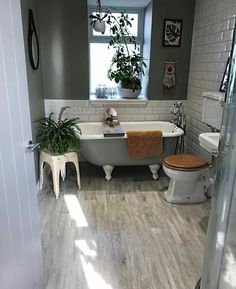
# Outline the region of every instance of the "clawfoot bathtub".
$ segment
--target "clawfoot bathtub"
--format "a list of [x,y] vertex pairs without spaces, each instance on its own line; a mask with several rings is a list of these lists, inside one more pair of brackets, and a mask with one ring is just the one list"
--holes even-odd
[[163,154],[157,157],[151,157],[140,159],[130,159],[128,155],[127,136],[119,137],[103,137],[103,125],[99,122],[88,122],[80,123],[79,126],[82,132],[81,139],[81,155],[90,163],[103,167],[105,174],[106,181],[111,181],[112,172],[115,166],[131,166],[148,165],[151,171],[154,180],[158,180],[158,171],[164,159],[167,155],[174,154],[177,140],[177,137],[183,134],[183,130],[169,122],[159,121],[148,121],[144,122],[121,122],[121,125],[125,132],[130,131],[162,130],[163,136]]

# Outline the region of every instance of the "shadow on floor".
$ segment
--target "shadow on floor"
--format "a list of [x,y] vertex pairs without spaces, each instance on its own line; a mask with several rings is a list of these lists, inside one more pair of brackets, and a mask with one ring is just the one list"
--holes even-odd
[[200,220],[199,225],[202,230],[206,235],[207,231],[209,218],[209,216],[206,216],[204,217]]

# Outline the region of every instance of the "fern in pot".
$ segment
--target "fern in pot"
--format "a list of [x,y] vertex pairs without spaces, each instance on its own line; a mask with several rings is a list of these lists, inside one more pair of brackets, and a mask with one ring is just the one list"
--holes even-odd
[[108,78],[115,81],[118,85],[119,96],[126,98],[137,98],[140,93],[142,88],[141,83],[141,76],[145,75],[144,70],[146,68],[146,64],[143,57],[140,54],[140,50],[139,46],[136,42],[135,37],[131,33],[129,29],[132,25],[133,18],[129,19],[129,15],[121,11],[119,17],[110,16],[109,22],[111,35],[111,38],[109,42],[109,47],[115,48],[115,53],[112,59],[110,67],[108,71]]
[[80,148],[80,140],[79,135],[81,132],[78,126],[78,122],[79,118],[73,118],[69,119],[67,118],[63,120],[62,119],[63,114],[65,110],[70,107],[62,107],[57,120],[52,119],[53,113],[50,114],[49,117],[43,117],[36,121],[39,125],[39,130],[38,139],[40,143],[40,149],[45,150],[51,154],[56,155],[60,155],[70,151],[79,152]]

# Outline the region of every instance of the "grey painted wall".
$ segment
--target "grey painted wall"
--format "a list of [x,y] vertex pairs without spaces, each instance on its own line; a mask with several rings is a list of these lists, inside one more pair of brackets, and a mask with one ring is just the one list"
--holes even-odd
[[40,22],[42,57],[43,72],[44,92],[44,98],[51,99],[88,99],[89,84],[88,45],[88,28],[87,5],[87,0],[72,0],[68,1],[62,0],[38,0],[38,3]]
[[145,7],[144,12],[144,28],[143,47],[143,56],[147,65],[147,67],[145,70],[145,75],[146,76],[142,77],[142,92],[144,95],[148,95],[149,81],[149,76],[150,60],[151,46],[152,18],[152,1]]
[[[23,25],[24,40],[25,46],[26,64],[28,83],[29,96],[30,112],[32,128],[32,133],[33,141],[36,142],[37,129],[37,125],[33,122],[37,119],[44,116],[44,106],[43,93],[42,70],[42,65],[41,60],[38,70],[33,70],[30,65],[28,53],[28,45],[27,41],[28,33],[28,9],[32,9],[34,14],[34,18],[38,36],[40,39],[39,22],[38,11],[37,9],[36,0],[21,0],[22,19]],[[35,152],[35,156],[36,178],[38,175],[38,154],[39,153]]]
[[[188,79],[191,49],[191,48],[194,14],[195,0],[158,0],[153,2],[153,12],[152,35],[151,52],[150,59],[151,59],[149,75],[149,94],[148,92],[149,99],[163,99],[167,100],[178,99],[186,99],[187,95]],[[163,47],[162,44],[163,31],[164,19],[183,19],[182,39],[180,47]],[[164,72],[164,60],[172,59],[178,62],[176,68],[176,88],[174,93],[163,94],[162,89],[162,84]]]

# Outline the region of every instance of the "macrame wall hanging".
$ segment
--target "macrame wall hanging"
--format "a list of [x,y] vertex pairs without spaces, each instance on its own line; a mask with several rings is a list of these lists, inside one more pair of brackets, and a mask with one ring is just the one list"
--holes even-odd
[[170,61],[165,61],[164,63],[165,67],[164,71],[163,86],[163,92],[166,93],[173,93],[175,90],[176,79],[175,75],[175,71],[176,63],[178,62]]

